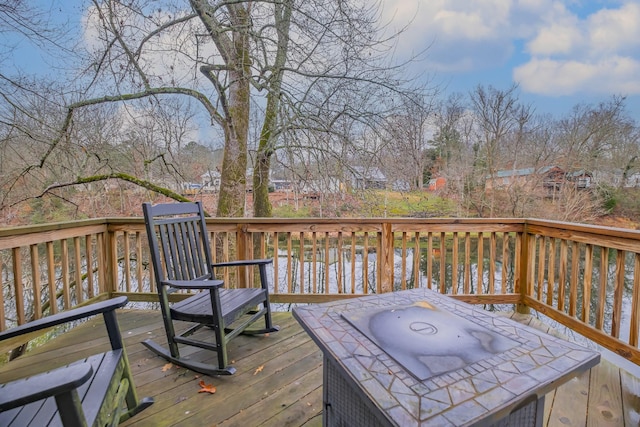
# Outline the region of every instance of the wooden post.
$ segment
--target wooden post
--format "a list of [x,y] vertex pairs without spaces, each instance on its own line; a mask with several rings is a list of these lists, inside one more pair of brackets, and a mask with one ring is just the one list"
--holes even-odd
[[[252,258],[249,252],[250,248],[248,240],[249,233],[247,233],[247,226],[243,224],[238,224],[236,235],[236,256],[238,260],[247,260]],[[247,271],[248,271],[247,267],[238,267],[237,286],[240,288],[247,288],[250,282],[248,278]]]
[[381,239],[381,252],[379,261],[381,266],[380,275],[381,292],[384,293],[393,291],[393,279],[394,257],[394,241],[391,223],[386,222],[382,224]]

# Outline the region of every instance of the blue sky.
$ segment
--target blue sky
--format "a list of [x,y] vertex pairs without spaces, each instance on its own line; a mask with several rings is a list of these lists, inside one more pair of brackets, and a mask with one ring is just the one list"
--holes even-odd
[[577,103],[595,103],[609,99],[613,94],[626,96],[627,111],[640,123],[640,0],[609,1],[503,0],[383,0],[385,9],[384,16],[398,26],[410,21],[411,25],[397,48],[402,55],[429,46],[423,65],[426,71],[432,72],[436,80],[446,85],[448,91],[467,92],[480,84],[506,90],[513,82],[519,84],[521,100],[534,105],[538,111],[561,115],[567,113]]
[[[452,92],[467,93],[480,84],[506,90],[514,82],[519,84],[521,101],[533,104],[538,112],[564,115],[577,103],[595,103],[607,100],[613,95],[626,95],[626,107],[631,116],[640,124],[640,0],[600,1],[558,0],[382,0],[382,19],[394,28],[410,24],[396,47],[399,58],[429,47],[419,67],[441,85],[445,94]],[[56,22],[79,23],[85,2],[81,0],[34,0]],[[45,69],[38,55],[33,55],[24,45],[20,57],[13,57],[14,64],[28,71],[34,68]],[[43,59],[50,64],[55,61],[55,56]]]

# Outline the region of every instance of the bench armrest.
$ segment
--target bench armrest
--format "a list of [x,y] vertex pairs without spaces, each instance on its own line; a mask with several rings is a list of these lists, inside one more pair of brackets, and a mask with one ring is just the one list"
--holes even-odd
[[212,263],[212,267],[216,268],[225,267],[244,266],[257,265],[264,265],[272,263],[274,259],[253,259],[251,260],[239,260],[226,262],[216,263]]
[[168,286],[175,288],[184,289],[209,289],[218,288],[224,285],[224,281],[220,280],[167,280],[162,282],[162,284]]
[[49,316],[27,323],[0,333],[0,341],[36,331],[48,328],[84,318],[99,314],[103,314],[113,312],[118,308],[125,306],[128,302],[127,297],[123,296],[73,309]]
[[0,412],[23,406],[32,402],[70,392],[85,383],[93,374],[93,369],[91,364],[86,362],[66,366],[26,378],[10,382],[0,386]]

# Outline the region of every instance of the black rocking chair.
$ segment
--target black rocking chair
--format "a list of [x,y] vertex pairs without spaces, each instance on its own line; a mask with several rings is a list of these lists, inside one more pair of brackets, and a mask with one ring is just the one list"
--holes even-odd
[[[242,260],[213,264],[203,208],[200,203],[143,204],[143,209],[157,288],[168,344],[168,350],[151,340],[143,341],[144,345],[158,355],[173,363],[207,375],[229,375],[235,373],[235,368],[228,365],[227,352],[227,343],[241,333],[253,335],[278,331],[279,327],[272,325],[269,301],[266,267],[273,259]],[[261,288],[225,289],[223,280],[216,280],[213,268],[259,266]],[[191,360],[180,355],[178,344],[188,345],[215,351],[218,359],[217,366]],[[183,300],[169,305],[169,294],[181,289],[202,291]],[[214,340],[197,339],[190,336],[206,325],[213,330]],[[181,333],[175,333],[174,320],[196,323]],[[263,316],[265,327],[257,330],[246,328]]]
[[115,426],[142,411],[153,403],[153,398],[138,398],[117,320],[115,310],[127,304],[127,298],[122,296],[116,298],[63,312],[24,324],[0,333],[0,341],[12,339],[95,315],[103,315],[112,350],[95,354],[71,364],[0,385],[0,426],[14,426],[18,427],[31,426]]

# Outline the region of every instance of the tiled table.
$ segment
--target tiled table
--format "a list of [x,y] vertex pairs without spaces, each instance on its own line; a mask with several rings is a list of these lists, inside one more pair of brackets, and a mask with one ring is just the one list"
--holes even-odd
[[510,426],[538,426],[542,423],[545,394],[600,362],[599,353],[495,315],[478,307],[466,304],[426,289],[421,288],[295,308],[293,314],[322,350],[324,355],[324,425],[331,426]]

